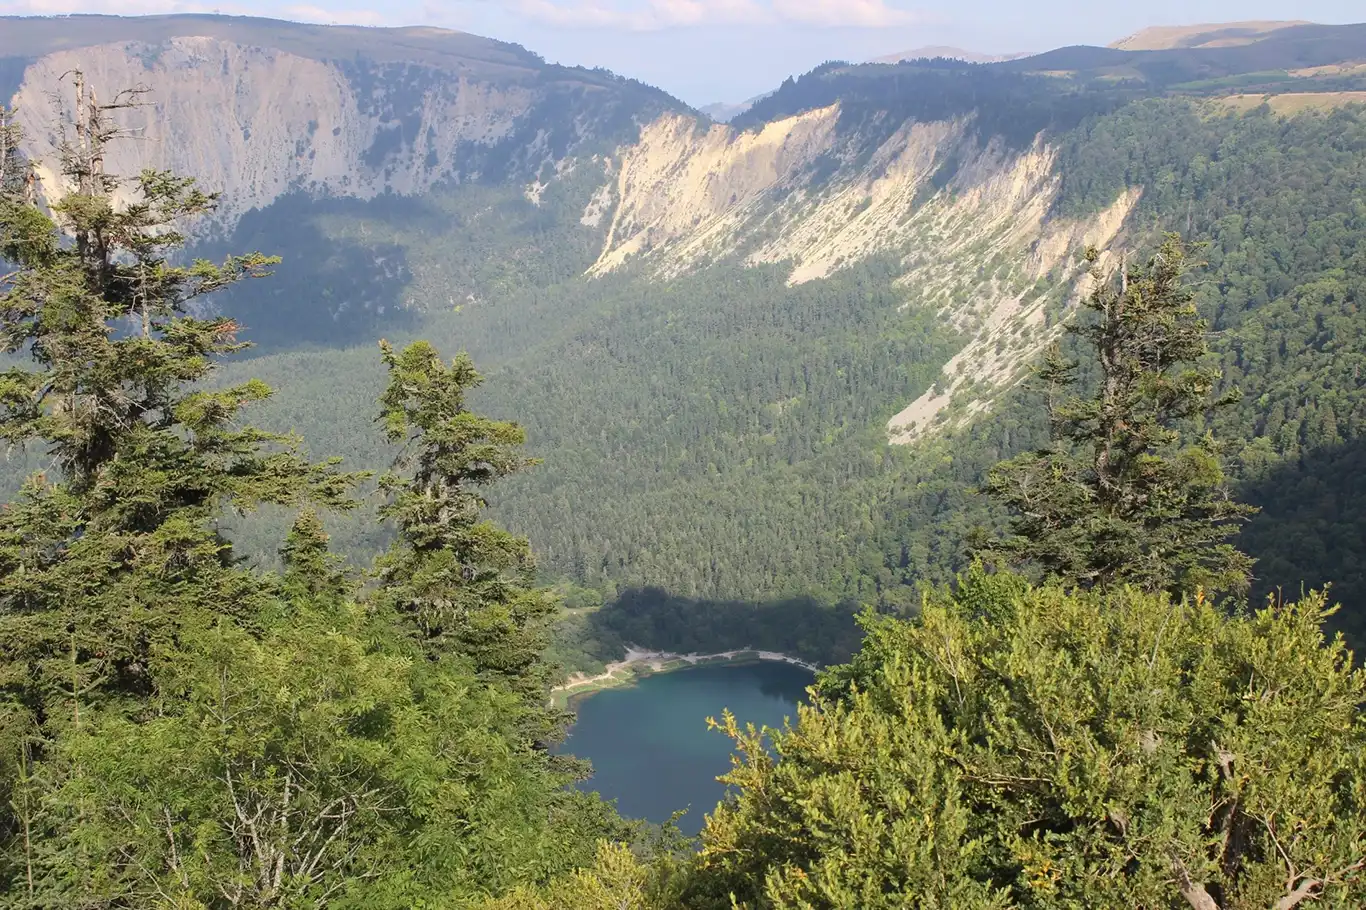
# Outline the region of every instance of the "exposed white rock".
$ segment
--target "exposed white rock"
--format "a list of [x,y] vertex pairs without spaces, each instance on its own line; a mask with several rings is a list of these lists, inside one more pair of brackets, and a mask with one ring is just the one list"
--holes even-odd
[[1059,189],[1056,150],[1040,139],[1024,150],[1011,150],[994,141],[981,145],[969,119],[904,123],[869,154],[861,154],[837,129],[839,109],[833,106],[771,123],[759,130],[742,132],[722,125],[703,127],[683,116],[665,116],[645,129],[639,144],[623,150],[615,191],[621,197],[600,258],[589,273],[599,276],[639,257],[665,277],[749,247],[748,263],[791,263],[791,284],[827,277],[840,268],[886,252],[904,253],[906,306],[929,307],[966,336],[964,348],[944,367],[942,379],[888,422],[889,441],[903,445],[949,425],[942,416],[954,401],[967,395],[954,425],[988,409],[995,396],[1018,381],[1025,368],[1061,331],[1061,321],[1048,325],[1047,304],[1061,286],[1073,300],[1086,290],[1087,273],[1079,254],[1090,245],[1103,250],[1116,240],[1139,195],[1127,192],[1097,216],[1076,221],[1051,216]]
[[64,74],[79,67],[101,101],[111,101],[123,89],[141,86],[151,89],[140,107],[118,112],[117,119],[136,139],[111,145],[107,168],[112,173],[134,175],[147,167],[194,175],[204,187],[224,193],[220,216],[230,224],[247,209],[266,206],[293,188],[368,198],[386,190],[402,194],[418,193],[461,172],[461,149],[468,143],[490,144],[506,136],[535,99],[533,90],[523,85],[476,81],[458,75],[435,80],[401,114],[420,125],[395,153],[383,156],[368,154],[394,125],[369,112],[340,65],[271,48],[248,46],[208,37],[176,37],[154,46],[123,42],[49,54],[30,65],[14,101],[47,194],[62,193],[55,152],[62,138],[50,128],[54,100],[65,122],[71,122],[71,92],[59,92]]

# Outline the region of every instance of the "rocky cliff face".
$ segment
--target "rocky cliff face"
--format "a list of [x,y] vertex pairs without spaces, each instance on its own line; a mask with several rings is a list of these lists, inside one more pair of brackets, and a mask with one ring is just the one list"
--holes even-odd
[[[221,217],[230,225],[245,210],[264,207],[291,190],[366,198],[385,192],[419,194],[442,182],[530,182],[555,172],[558,163],[589,148],[607,150],[633,139],[638,125],[680,105],[661,92],[601,73],[550,66],[522,49],[457,33],[423,29],[334,29],[218,17],[181,16],[136,20],[84,17],[56,20],[6,20],[0,43],[0,77],[10,85],[47,193],[62,192],[54,161],[61,136],[51,128],[53,103],[70,122],[69,99],[60,90],[64,74],[79,68],[104,102],[129,89],[148,89],[116,117],[135,139],[114,145],[108,165],[112,172],[132,174],[148,167],[190,174],[225,195]],[[129,40],[102,41],[110,31]]]
[[[1056,150],[1041,138],[1027,148],[1012,150],[971,130],[971,117],[925,122],[909,119],[871,147],[864,136],[839,130],[840,108],[838,104],[742,131],[722,126],[703,127],[687,117],[665,116],[646,128],[637,144],[623,149],[613,191],[617,203],[602,255],[590,272],[602,275],[638,258],[664,276],[737,254],[751,263],[787,263],[792,284],[826,277],[841,267],[877,255],[900,255],[907,307],[931,308],[967,338],[963,351],[945,366],[943,380],[888,422],[889,439],[903,444],[981,412],[999,392],[1016,383],[1026,365],[1059,334],[1061,322],[1047,318],[1051,303],[1062,309],[1087,289],[1081,254],[1089,246],[1105,251],[1119,235],[1141,191],[1126,192],[1099,214],[1082,220],[1052,217],[1059,186]],[[947,412],[958,399],[965,400],[952,419]]]
[[50,127],[53,98],[70,121],[58,89],[65,74],[79,67],[104,100],[135,86],[152,90],[117,115],[136,140],[116,144],[108,165],[126,175],[148,167],[190,174],[224,194],[221,227],[296,190],[319,196],[371,198],[381,194],[420,195],[442,184],[481,183],[515,188],[537,206],[551,183],[568,173],[598,182],[577,220],[603,234],[602,252],[587,274],[599,277],[633,263],[663,278],[725,258],[788,265],[792,284],[816,280],[873,255],[900,257],[906,308],[929,308],[962,332],[966,347],[946,367],[941,382],[888,423],[889,439],[902,444],[982,410],[1059,331],[1048,310],[1085,289],[1079,254],[1087,246],[1107,247],[1120,233],[1139,192],[1126,193],[1100,214],[1077,222],[1052,216],[1059,187],[1056,150],[1042,138],[1009,144],[976,122],[972,112],[949,116],[879,115],[852,129],[839,102],[739,128],[709,122],[658,91],[595,71],[552,67],[522,49],[449,31],[333,29],[213,17],[95,20],[26,20],[0,38],[0,76],[8,73],[47,193],[62,191],[54,160],[62,137]]

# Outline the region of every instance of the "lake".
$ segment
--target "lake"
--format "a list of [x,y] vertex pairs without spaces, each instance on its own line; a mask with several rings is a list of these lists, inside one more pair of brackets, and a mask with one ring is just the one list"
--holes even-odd
[[726,788],[714,778],[727,772],[733,743],[721,733],[707,730],[706,717],[719,718],[728,707],[741,723],[780,727],[787,716],[795,722],[796,706],[815,677],[803,668],[779,662],[758,662],[735,665],[710,665],[651,675],[628,687],[604,690],[575,702],[577,719],[560,750],[592,761],[595,776],[583,786],[616,801],[622,816],[664,822],[677,809],[690,808],[679,825],[687,835],[700,832],[704,815],[712,811]]

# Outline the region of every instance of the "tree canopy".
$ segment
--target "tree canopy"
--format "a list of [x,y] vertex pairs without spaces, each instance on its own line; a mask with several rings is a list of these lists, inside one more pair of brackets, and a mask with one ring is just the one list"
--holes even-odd
[[1321,596],[1231,616],[1204,598],[1178,600],[1129,588],[1080,594],[977,571],[928,598],[918,619],[869,619],[866,645],[852,663],[827,673],[792,729],[771,732],[772,746],[728,715],[718,724],[734,738],[740,756],[727,779],[739,793],[709,818],[685,906],[728,908],[732,895],[751,908],[932,907],[1179,907],[1207,910],[1317,905],[1346,908],[1366,900],[1366,787],[1362,712],[1366,678],[1340,640],[1326,640],[1321,628],[1327,609]]
[[[1187,249],[1173,239],[1146,265],[1097,286],[1073,340],[1042,374],[1078,391],[997,430],[1014,437],[964,452],[968,467],[1052,427],[1051,446],[1001,464],[990,481],[1018,517],[997,552],[1047,569],[1043,581],[977,568],[910,604],[902,584],[919,564],[952,565],[958,548],[881,537],[871,504],[833,492],[844,479],[862,494],[916,481],[916,458],[868,457],[866,417],[933,374],[954,340],[930,313],[899,315],[890,263],[874,263],[814,287],[790,289],[775,269],[718,269],[746,305],[708,316],[681,279],[626,320],[611,300],[573,322],[574,364],[546,356],[519,381],[578,396],[556,418],[580,471],[620,411],[583,403],[621,371],[652,369],[652,386],[617,390],[637,414],[613,451],[629,484],[648,487],[663,465],[684,480],[651,500],[670,529],[623,557],[561,530],[561,555],[583,582],[611,580],[630,558],[708,588],[743,567],[755,592],[823,577],[823,594],[873,591],[905,616],[864,615],[862,648],[822,675],[793,727],[762,732],[725,713],[715,725],[736,743],[731,795],[711,814],[697,848],[623,820],[596,795],[580,791],[584,766],[552,752],[567,719],[550,706],[549,632],[560,604],[537,584],[530,543],[487,518],[491,484],[515,484],[529,466],[522,427],[471,408],[481,378],[468,355],[446,360],[431,341],[382,346],[366,363],[389,381],[366,401],[340,401],[379,424],[389,462],[361,537],[389,545],[371,566],[334,553],[328,523],[354,503],[365,477],[305,455],[301,440],[251,425],[273,393],[260,379],[214,376],[219,364],[244,348],[237,320],[213,313],[217,292],[265,277],[274,259],[258,252],[184,264],[182,222],[211,211],[216,198],[175,174],[107,175],[102,162],[127,95],[101,105],[76,74],[76,121],[44,209],[8,114],[0,114],[0,285],[0,437],[44,460],[0,517],[0,907],[189,910],[413,907],[494,910],[924,907],[1348,908],[1366,904],[1366,676],[1324,624],[1334,614],[1322,594],[1248,610],[1207,596],[1245,580],[1249,563],[1228,541],[1232,522],[1248,514],[1227,492],[1215,436],[1239,404],[1226,390],[1276,350],[1288,367],[1259,387],[1268,404],[1283,402],[1299,370],[1349,335],[1359,289],[1348,276],[1361,255],[1322,233],[1300,252],[1338,247],[1333,273],[1277,292],[1237,287],[1218,317],[1243,346],[1217,370],[1206,362],[1205,320],[1180,278]],[[641,590],[609,607],[577,588],[581,617],[598,608],[622,629],[680,642],[762,633],[830,658],[853,647],[847,611],[810,599],[762,607]],[[771,557],[758,568],[737,564],[708,518],[770,484],[777,516],[751,526]],[[288,515],[288,528],[269,540],[279,570],[248,564],[220,528],[232,515],[264,506]],[[1259,429],[1263,461],[1339,428],[1325,389],[1308,410]],[[706,324],[712,350],[749,355],[708,376],[663,359],[681,324]],[[1327,317],[1309,360],[1292,360],[1290,298]],[[524,484],[520,508],[544,525],[567,498]],[[1255,258],[1228,215],[1221,275]],[[706,579],[679,568],[677,542],[708,540]],[[670,387],[696,423],[679,430],[657,399]],[[807,538],[779,519],[807,512],[831,526]],[[916,517],[952,506],[951,488],[915,485],[915,496],[939,498]],[[731,377],[765,397],[762,412],[739,407]],[[843,423],[818,437],[802,414]],[[877,369],[908,351],[924,355],[894,372]],[[1322,372],[1345,384],[1353,357]],[[1318,203],[1311,193],[1291,206],[1298,218]],[[1253,440],[1239,454],[1244,470],[1259,457]],[[603,374],[580,388],[583,362]],[[606,503],[593,519],[628,514]]]
[[[360,476],[304,458],[298,439],[251,427],[244,412],[272,394],[258,379],[216,387],[206,382],[221,359],[244,349],[232,318],[209,314],[211,294],[242,280],[264,277],[273,260],[258,253],[179,265],[180,225],[215,204],[189,180],[151,170],[130,181],[103,171],[104,149],[120,136],[110,116],[132,98],[100,104],[76,74],[77,128],[62,153],[67,187],[50,188],[50,214],[38,206],[8,117],[0,117],[0,256],[13,264],[0,285],[4,344],[19,363],[0,373],[0,438],[38,449],[49,463],[0,514],[0,905],[19,907],[302,908],[463,907],[592,862],[598,839],[630,837],[632,829],[595,796],[567,787],[583,776],[580,764],[550,755],[546,746],[562,735],[564,717],[550,708],[543,628],[555,602],[529,586],[528,545],[484,521],[477,486],[523,466],[520,429],[470,413],[463,392],[478,379],[466,357],[447,366],[429,344],[384,351],[394,386],[371,410],[404,451],[381,485],[397,541],[372,576],[332,554],[319,510],[347,509]],[[295,512],[278,575],[245,566],[218,528],[226,514],[267,504]]]
[[1252,561],[1228,542],[1255,509],[1232,499],[1220,462],[1220,447],[1211,432],[1183,447],[1181,430],[1236,401],[1236,389],[1216,399],[1219,371],[1199,362],[1209,354],[1205,323],[1193,306],[1193,294],[1182,285],[1188,247],[1173,234],[1143,268],[1126,269],[1117,281],[1096,268],[1092,276],[1096,287],[1068,331],[1082,340],[1094,358],[1094,392],[1078,395],[1080,364],[1052,351],[1037,370],[1037,381],[1045,389],[1052,445],[999,464],[990,471],[984,488],[1012,510],[1011,535],[981,550],[1020,563],[1034,563],[1062,582],[1105,588],[1128,583],[1150,591],[1248,590]]

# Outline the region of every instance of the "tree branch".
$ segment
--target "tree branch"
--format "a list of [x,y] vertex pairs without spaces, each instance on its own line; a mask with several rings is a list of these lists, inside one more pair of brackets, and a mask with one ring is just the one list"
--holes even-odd
[[1366,867],[1366,860],[1360,860],[1323,878],[1306,877],[1293,889],[1279,899],[1273,906],[1273,910],[1291,910],[1307,899],[1316,898],[1324,885],[1339,880],[1350,873],[1360,871]]
[[1311,897],[1324,884],[1320,879],[1308,878],[1302,881],[1299,886],[1279,899],[1274,905],[1274,910],[1291,910],[1305,900]]
[[1171,863],[1182,895],[1193,910],[1220,910],[1219,906],[1210,895],[1203,884],[1193,880],[1187,868],[1174,851],[1171,855]]

